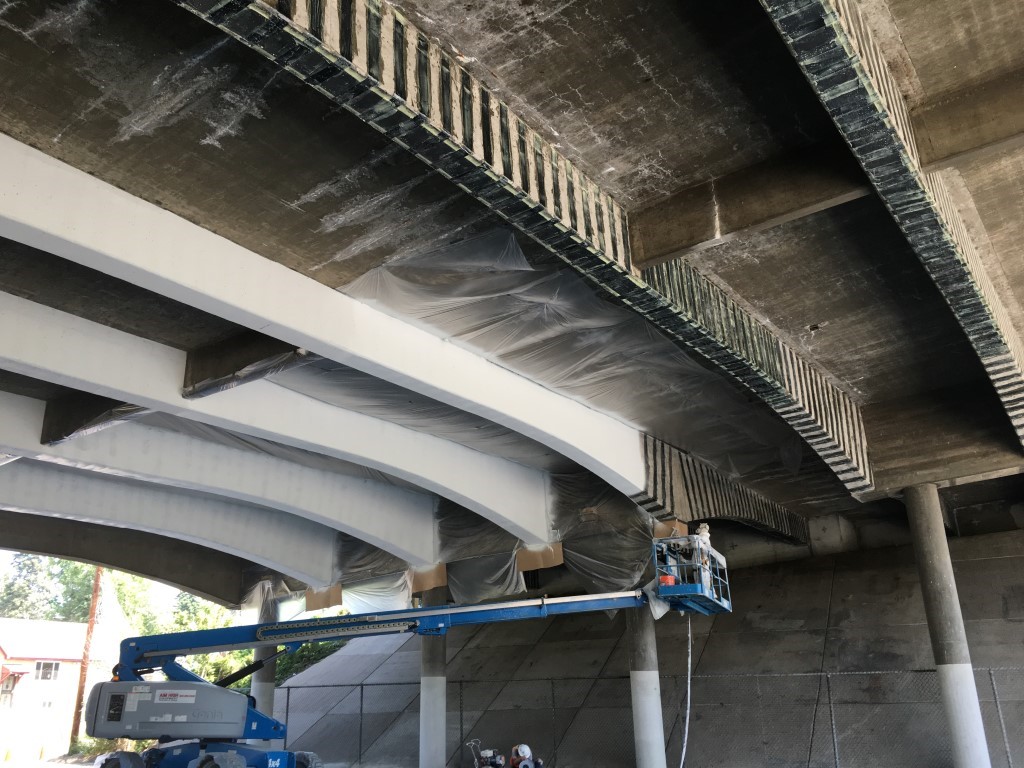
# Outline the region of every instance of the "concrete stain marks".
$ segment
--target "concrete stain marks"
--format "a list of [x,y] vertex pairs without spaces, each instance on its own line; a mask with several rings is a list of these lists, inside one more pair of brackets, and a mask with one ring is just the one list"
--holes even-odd
[[[247,86],[241,86],[228,89],[221,93],[218,101],[203,119],[212,131],[201,140],[201,144],[221,148],[221,139],[241,136],[243,124],[247,118],[264,119],[267,106],[263,96],[265,90]],[[276,73],[268,81],[267,86],[271,85]]]
[[39,34],[49,34],[65,41],[72,41],[82,27],[88,24],[96,10],[97,0],[77,0],[49,8],[38,18],[27,25],[21,26],[7,21],[3,18],[11,11],[25,3],[20,0],[0,0],[0,25],[14,31],[34,43]]
[[[349,198],[359,190],[363,183],[375,177],[378,173],[381,166],[391,164],[405,151],[396,146],[388,146],[382,150],[372,153],[367,161],[346,169],[327,180],[320,182],[287,205],[298,210],[304,210],[305,206],[324,200]],[[328,216],[324,216],[321,220],[322,227]]]
[[1024,3],[1002,0],[976,0],[966,3],[955,0],[932,0],[922,3],[911,0],[887,0],[888,6],[919,79],[926,98],[933,98],[958,88],[974,85],[1021,66],[1024,62],[1024,48],[1019,43],[1024,30]]
[[110,143],[121,143],[174,126],[196,114],[209,129],[199,144],[220,149],[224,140],[240,136],[248,119],[263,119],[266,108],[263,92],[272,85],[276,70],[262,86],[231,84],[238,73],[237,67],[218,62],[218,53],[230,42],[226,39],[204,44],[171,59],[159,60],[140,66],[147,58],[144,51],[133,45],[108,39],[96,21],[106,12],[96,0],[78,0],[46,8],[38,17],[23,13],[18,23],[12,21],[14,10],[28,5],[20,0],[0,0],[0,25],[21,35],[46,51],[61,45],[74,46],[81,59],[80,72],[100,93],[53,136],[54,143],[60,142],[66,132],[82,124],[96,112],[117,114],[117,128]]
[[358,195],[344,208],[321,217],[318,233],[330,233],[384,216],[391,217],[395,208],[404,204],[416,186],[421,183],[421,179],[414,178],[404,183],[389,187],[375,193]]
[[235,69],[225,65],[217,65],[211,61],[219,49],[229,42],[226,38],[191,54],[181,65],[164,67],[152,80],[144,72],[139,76],[126,78],[113,88],[111,95],[130,109],[129,113],[118,121],[119,125],[114,142],[124,142],[139,136],[151,136],[159,129],[173,126],[201,107],[212,91],[223,89],[230,81]]
[[325,216],[321,221],[319,232],[328,234],[344,228],[359,226],[362,231],[327,259],[310,267],[309,272],[317,272],[335,263],[347,261],[372,251],[383,250],[388,252],[385,262],[431,251],[484,218],[485,214],[471,215],[460,223],[455,223],[441,214],[459,202],[459,194],[453,193],[423,204],[410,202],[409,197],[421,181],[417,179],[381,192],[358,199],[347,209]]

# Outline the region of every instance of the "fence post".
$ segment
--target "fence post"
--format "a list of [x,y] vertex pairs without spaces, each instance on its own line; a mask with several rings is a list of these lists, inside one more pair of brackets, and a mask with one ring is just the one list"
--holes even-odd
[[553,766],[557,763],[557,745],[558,741],[557,734],[557,713],[555,701],[555,680],[550,678],[551,710],[552,740],[551,747],[551,762]]
[[[290,715],[290,687],[285,688],[286,692],[285,720],[286,728],[286,736],[287,734],[287,725]],[[285,749],[287,749],[287,740],[285,743]]]
[[829,708],[831,734],[832,738],[834,758],[834,763],[836,768],[840,767],[838,748],[837,726],[835,720],[835,714],[831,689],[831,675],[826,673],[826,684]]
[[1013,768],[1013,761],[1011,753],[1004,719],[998,689],[994,674],[994,670],[990,668],[988,671],[993,692],[994,699],[999,719],[1003,742],[1009,768]]

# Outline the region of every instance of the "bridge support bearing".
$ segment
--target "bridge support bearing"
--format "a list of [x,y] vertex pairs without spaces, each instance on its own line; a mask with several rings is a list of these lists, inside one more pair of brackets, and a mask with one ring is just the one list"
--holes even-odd
[[[446,720],[447,710],[446,693],[447,689],[446,666],[446,636],[420,636],[421,648],[419,758],[419,768],[436,768],[447,764],[446,744],[447,728]],[[438,606],[446,604],[447,587],[439,587],[424,592],[422,598],[424,606]]]
[[629,641],[631,697],[633,716],[636,762],[637,768],[666,768],[666,751],[654,619],[648,606],[626,610],[627,630]]
[[972,665],[946,537],[946,533],[937,488],[933,483],[905,489],[904,496],[912,537],[941,694],[947,718],[955,768],[990,768],[991,764]]

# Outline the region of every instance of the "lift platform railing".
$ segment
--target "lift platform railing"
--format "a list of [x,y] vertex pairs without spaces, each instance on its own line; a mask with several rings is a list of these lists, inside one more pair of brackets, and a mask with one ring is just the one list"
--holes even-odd
[[655,564],[658,597],[669,602],[675,610],[694,612],[706,615],[732,611],[731,597],[725,559],[700,536],[682,536],[657,539],[653,546],[653,560]]

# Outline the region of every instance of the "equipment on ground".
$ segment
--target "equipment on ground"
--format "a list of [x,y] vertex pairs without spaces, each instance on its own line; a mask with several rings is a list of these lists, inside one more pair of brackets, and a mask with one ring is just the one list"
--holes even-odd
[[503,768],[506,764],[505,757],[498,752],[498,750],[480,747],[482,743],[480,739],[475,739],[466,743],[466,747],[470,749],[473,762],[473,768]]
[[[86,733],[97,738],[158,739],[159,745],[143,753],[115,752],[97,759],[97,768],[322,768],[317,755],[244,744],[240,740],[283,740],[287,734],[284,723],[256,710],[250,698],[226,687],[260,670],[268,662],[307,643],[365,636],[411,632],[429,636],[443,635],[452,627],[639,607],[655,602],[661,610],[708,614],[732,611],[725,560],[709,544],[705,535],[655,539],[651,549],[657,577],[644,590],[555,598],[545,598],[466,606],[444,606],[183,632],[124,639],[114,680],[93,687],[86,707]],[[206,681],[179,664],[177,658],[190,655],[267,646],[284,648],[216,682]],[[476,741],[478,765],[504,765],[504,759],[494,751],[485,759]],[[149,681],[143,676],[160,670],[168,681]],[[500,758],[501,762],[478,762]]]

